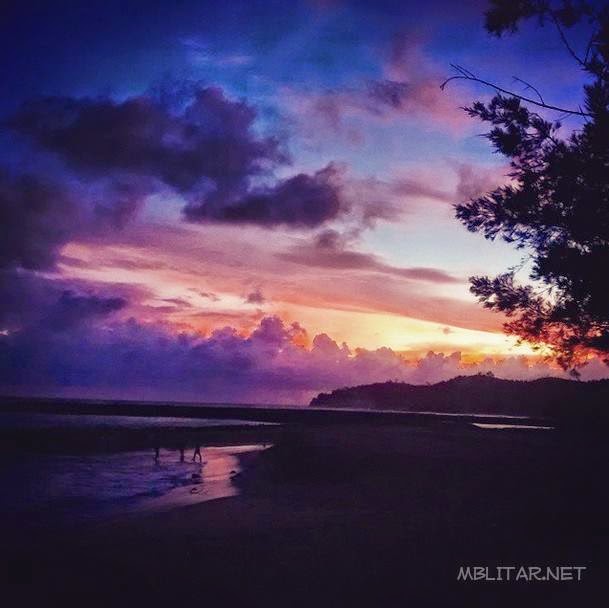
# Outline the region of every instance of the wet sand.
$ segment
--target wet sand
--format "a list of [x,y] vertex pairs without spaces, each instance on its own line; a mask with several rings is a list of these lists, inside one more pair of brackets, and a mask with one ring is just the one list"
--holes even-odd
[[[602,434],[530,430],[489,430],[458,424],[432,428],[361,424],[348,426],[288,426],[275,436],[275,447],[262,453],[243,455],[238,496],[173,509],[127,515],[97,525],[64,527],[31,534],[27,526],[3,531],[3,597],[15,597],[19,606],[171,606],[188,604],[278,606],[547,606],[602,605],[590,595],[603,589],[609,565],[608,490],[606,485],[609,449]],[[457,582],[460,565],[587,566],[581,582]]]

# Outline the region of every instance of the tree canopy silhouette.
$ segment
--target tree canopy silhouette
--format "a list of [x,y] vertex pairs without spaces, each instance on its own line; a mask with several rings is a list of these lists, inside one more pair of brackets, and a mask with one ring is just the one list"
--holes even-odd
[[[498,36],[516,31],[523,20],[534,18],[555,28],[570,55],[580,66],[586,76],[581,107],[568,109],[546,102],[540,93],[529,85],[527,95],[519,95],[477,77],[457,65],[455,78],[476,81],[493,87],[497,92],[489,103],[477,102],[465,109],[468,114],[492,125],[487,136],[495,149],[510,160],[509,183],[483,196],[456,205],[456,216],[470,231],[482,233],[489,240],[500,238],[527,252],[530,263],[530,282],[518,283],[513,269],[495,277],[475,276],[470,278],[472,292],[486,308],[506,313],[505,331],[546,350],[566,369],[576,370],[593,353],[609,362],[609,9],[606,3],[600,8],[586,2],[537,0],[492,0],[486,15],[486,30]],[[582,54],[578,54],[568,40],[569,29],[578,24],[588,24],[592,30],[588,46]],[[581,127],[566,137],[559,135],[561,116],[551,117],[552,112],[575,115],[583,121]]]

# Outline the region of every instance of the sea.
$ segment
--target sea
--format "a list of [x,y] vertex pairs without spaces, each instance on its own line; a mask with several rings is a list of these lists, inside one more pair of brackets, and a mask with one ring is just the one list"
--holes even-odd
[[[225,498],[237,495],[243,459],[249,454],[259,453],[271,447],[270,443],[244,443],[242,434],[230,432],[232,428],[275,426],[270,424],[250,421],[172,417],[111,416],[74,414],[10,413],[3,411],[0,415],[0,437],[19,435],[28,439],[20,443],[18,449],[7,449],[0,440],[0,522],[33,527],[46,525],[52,521],[59,523],[77,523],[97,520]],[[140,439],[138,448],[129,449],[131,440],[99,446],[91,448],[85,444],[81,449],[63,449],[63,438],[117,437],[168,437],[167,442],[150,440],[144,450]],[[550,430],[551,427],[511,423],[509,417],[499,423],[485,423],[483,416],[472,426],[489,431],[530,430]],[[206,429],[211,432],[214,428],[223,430],[216,434],[213,444],[193,443],[193,437],[210,436],[196,431]],[[37,445],[37,437],[46,436],[44,445]],[[250,433],[248,437],[264,437],[266,433]],[[55,449],[52,438],[49,446],[49,437],[57,437]],[[179,436],[190,437],[190,442],[183,440]]]

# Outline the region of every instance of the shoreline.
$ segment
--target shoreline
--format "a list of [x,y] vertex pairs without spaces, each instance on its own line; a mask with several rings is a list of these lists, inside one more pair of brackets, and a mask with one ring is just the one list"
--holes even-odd
[[173,449],[198,444],[212,446],[220,446],[230,442],[236,445],[256,443],[272,443],[281,432],[279,425],[262,423],[236,423],[228,425],[219,425],[192,427],[175,426],[141,427],[126,428],[103,426],[64,428],[0,428],[0,453],[19,451],[65,454],[78,454],[132,451],[146,449],[152,450],[156,447]]
[[[332,407],[322,408],[307,406],[283,406],[196,404],[157,402],[109,401],[74,399],[0,397],[0,413],[39,413],[69,415],[124,416],[146,418],[172,417],[176,418],[227,419],[268,423],[326,425],[331,424],[359,424],[372,425],[401,424],[413,426],[479,422],[500,423],[508,419],[516,423],[542,425],[546,423],[591,426],[586,418],[578,420],[539,416],[443,411],[431,410],[427,411],[390,409]],[[600,419],[596,424],[604,422]]]
[[[50,598],[65,605],[132,605],[161,606],[176,602],[213,601],[217,606],[259,602],[272,606],[472,605],[482,597],[493,605],[512,606],[523,596],[539,605],[570,606],[605,586],[609,545],[605,524],[609,495],[601,480],[606,479],[609,448],[599,436],[517,430],[508,432],[451,426],[443,427],[364,426],[360,424],[338,428],[334,425],[282,427],[274,448],[244,459],[244,472],[234,478],[240,492],[237,496],[126,517],[88,527],[26,538],[17,530],[3,557],[20,564],[31,563],[28,578],[19,591],[34,604]],[[558,582],[535,586],[457,583],[458,566],[515,564],[570,564],[587,566],[585,580],[576,586]]]

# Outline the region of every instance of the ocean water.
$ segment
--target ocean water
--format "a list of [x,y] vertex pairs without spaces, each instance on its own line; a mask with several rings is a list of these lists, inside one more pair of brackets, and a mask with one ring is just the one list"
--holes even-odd
[[[232,496],[239,492],[234,478],[241,471],[240,456],[271,447],[263,444],[233,445],[228,440],[226,445],[200,446],[200,459],[195,453],[195,445],[185,446],[183,457],[180,450],[161,447],[157,456],[155,448],[109,452],[93,452],[81,454],[65,454],[35,450],[0,451],[0,514],[4,519],[34,526],[53,520],[67,522],[103,519],[117,515],[155,509],[166,509],[181,505]],[[19,430],[61,429],[76,433],[84,429],[176,429],[249,424],[244,422],[232,421],[172,418],[146,418],[130,417],[27,414],[1,414],[0,427],[4,433]]]
[[117,416],[85,415],[70,415],[35,413],[2,413],[0,415],[0,429],[89,429],[93,428],[108,429],[130,429],[143,428],[147,429],[166,428],[197,428],[215,426],[230,426],[258,425],[262,423],[249,421],[215,419],[211,420],[198,418],[165,417]]

